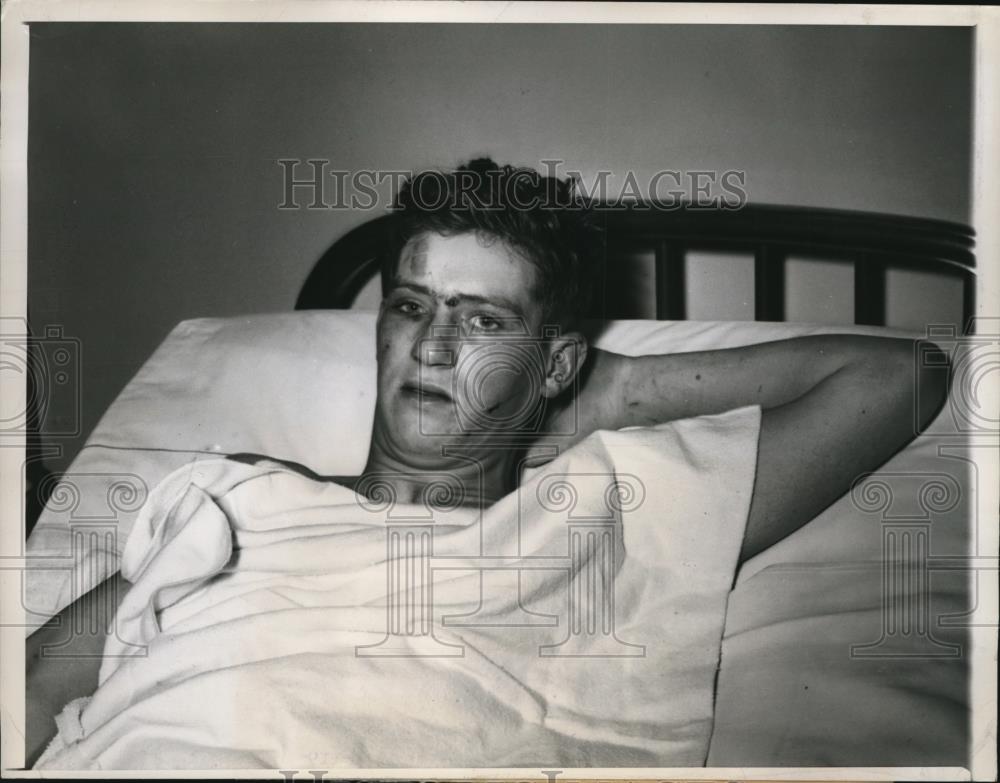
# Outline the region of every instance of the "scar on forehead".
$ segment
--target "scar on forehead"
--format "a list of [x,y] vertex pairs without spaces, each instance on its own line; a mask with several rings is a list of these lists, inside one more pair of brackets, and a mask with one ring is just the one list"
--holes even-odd
[[406,253],[404,260],[408,261],[414,273],[418,275],[423,274],[426,269],[428,246],[428,240],[426,236],[419,236],[411,241]]

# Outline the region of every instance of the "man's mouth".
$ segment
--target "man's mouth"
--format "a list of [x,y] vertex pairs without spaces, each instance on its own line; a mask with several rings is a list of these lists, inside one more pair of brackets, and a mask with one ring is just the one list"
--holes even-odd
[[439,402],[452,403],[451,395],[446,392],[443,388],[428,384],[420,384],[409,382],[402,384],[401,390],[404,394],[424,402]]

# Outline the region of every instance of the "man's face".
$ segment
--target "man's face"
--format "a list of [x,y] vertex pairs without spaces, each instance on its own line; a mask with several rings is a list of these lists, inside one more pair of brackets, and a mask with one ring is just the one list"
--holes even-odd
[[536,295],[536,272],[532,265],[499,240],[470,233],[450,236],[427,233],[414,238],[403,248],[396,275],[381,306],[377,329],[378,385],[376,425],[401,454],[439,458],[445,443],[486,443],[493,432],[523,431],[524,423],[545,392],[544,378],[548,369],[549,343],[538,340],[544,314]]

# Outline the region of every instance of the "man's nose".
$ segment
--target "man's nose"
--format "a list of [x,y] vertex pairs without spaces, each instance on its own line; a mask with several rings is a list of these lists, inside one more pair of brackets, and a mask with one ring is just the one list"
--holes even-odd
[[416,341],[411,356],[420,363],[429,366],[444,366],[449,367],[455,365],[458,348],[459,328],[457,324],[435,320],[429,324],[423,335]]

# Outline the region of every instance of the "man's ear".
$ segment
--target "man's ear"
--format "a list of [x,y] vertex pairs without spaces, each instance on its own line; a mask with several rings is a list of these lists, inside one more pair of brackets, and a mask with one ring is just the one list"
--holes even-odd
[[543,391],[544,396],[551,399],[557,396],[571,386],[583,366],[587,356],[588,346],[586,338],[580,332],[569,332],[551,341]]

